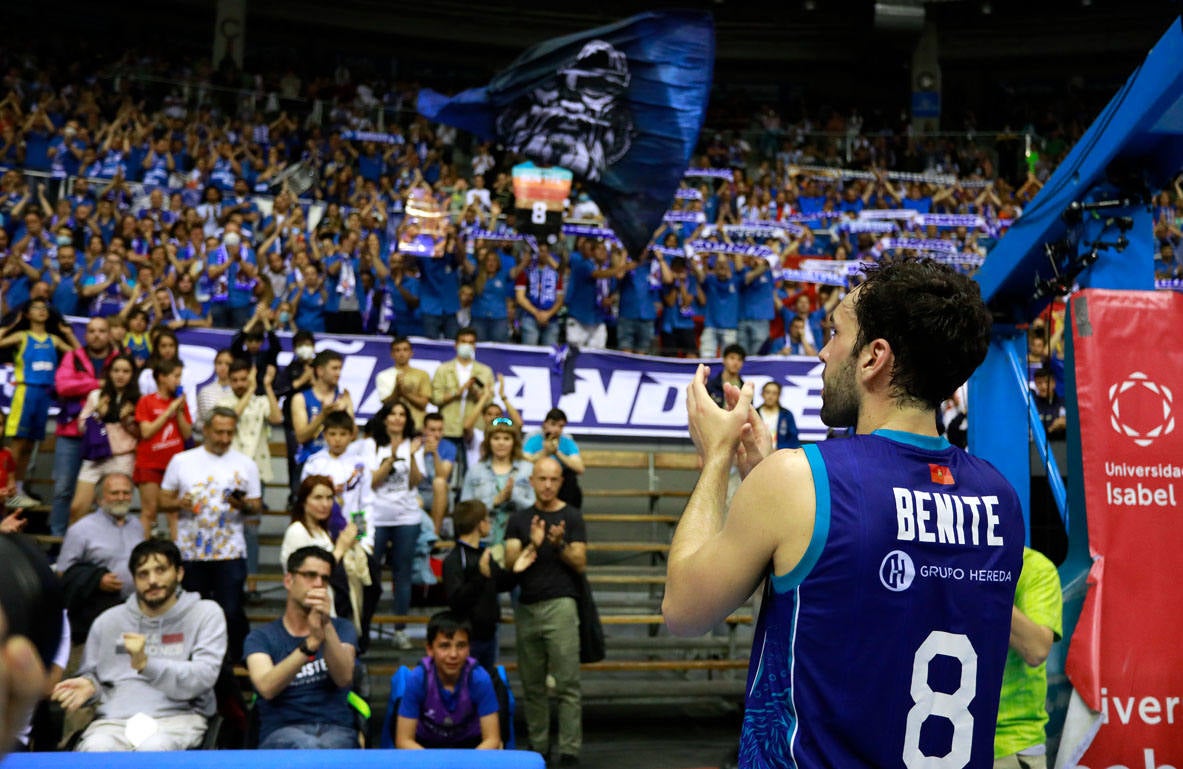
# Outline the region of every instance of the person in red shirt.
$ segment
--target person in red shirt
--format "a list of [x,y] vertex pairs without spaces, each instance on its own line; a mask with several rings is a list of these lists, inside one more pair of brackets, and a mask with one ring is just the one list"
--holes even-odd
[[0,448],[0,533],[16,533],[22,531],[27,522],[23,517],[23,509],[19,508],[9,514],[3,501],[15,493],[16,464],[11,451],[6,448]]
[[[192,419],[180,384],[184,365],[177,359],[160,360],[153,370],[158,392],[141,397],[136,406],[135,417],[140,426],[141,438],[136,449],[136,459],[133,480],[137,485],[141,496],[141,520],[146,537],[151,537],[157,514],[161,482],[170,459],[185,449],[185,442],[190,439],[192,432]],[[170,523],[170,539],[176,539],[175,524]]]

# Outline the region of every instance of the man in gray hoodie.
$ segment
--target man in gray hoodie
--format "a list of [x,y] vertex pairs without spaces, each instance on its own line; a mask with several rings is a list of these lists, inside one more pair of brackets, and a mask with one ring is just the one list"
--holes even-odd
[[100,615],[90,630],[78,676],[58,683],[51,696],[69,713],[88,703],[97,705],[97,718],[86,729],[77,749],[81,751],[145,751],[184,750],[200,744],[216,705],[213,689],[228,645],[225,615],[217,603],[180,590],[183,569],[180,552],[171,541],[147,540],[134,547],[128,564],[135,584],[135,595]]

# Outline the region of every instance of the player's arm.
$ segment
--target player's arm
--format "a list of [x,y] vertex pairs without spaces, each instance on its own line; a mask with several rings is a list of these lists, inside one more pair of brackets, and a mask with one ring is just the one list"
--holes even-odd
[[706,366],[700,366],[686,394],[690,432],[704,464],[699,479],[681,517],[670,548],[663,612],[667,624],[674,635],[689,636],[704,633],[749,597],[771,563],[778,574],[788,573],[803,556],[813,529],[814,507],[812,473],[802,451],[777,452],[765,458],[749,471],[727,510],[725,503],[729,470],[738,449],[749,443],[753,432],[751,401],[753,389],[750,383],[740,392],[729,392],[730,409],[719,408],[705,391]]
[[[396,725],[395,744],[395,748],[400,749],[423,749],[423,746],[415,740],[415,736],[418,720],[398,715]],[[482,718],[482,739],[484,735],[483,724]]]
[[499,714],[494,712],[480,717],[481,741],[474,749],[488,749],[497,750],[502,748]]

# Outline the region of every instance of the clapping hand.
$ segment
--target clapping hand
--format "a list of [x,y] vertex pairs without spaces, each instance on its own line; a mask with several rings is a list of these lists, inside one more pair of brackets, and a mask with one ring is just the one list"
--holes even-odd
[[536,549],[541,547],[547,536],[547,530],[545,521],[539,516],[535,515],[531,520],[530,535],[530,543]]

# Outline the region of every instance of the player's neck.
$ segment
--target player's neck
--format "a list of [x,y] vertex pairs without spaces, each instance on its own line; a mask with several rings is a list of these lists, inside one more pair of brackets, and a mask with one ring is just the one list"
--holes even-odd
[[922,435],[937,436],[935,413],[930,409],[902,406],[892,401],[875,406],[868,406],[865,402],[860,413],[856,433],[861,434],[869,434],[877,430],[892,430]]

